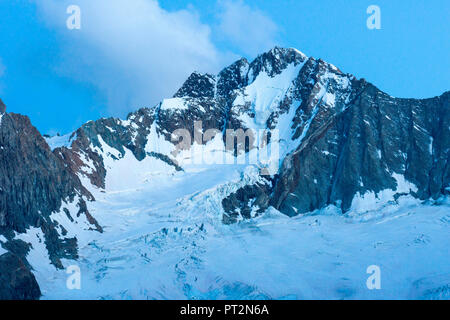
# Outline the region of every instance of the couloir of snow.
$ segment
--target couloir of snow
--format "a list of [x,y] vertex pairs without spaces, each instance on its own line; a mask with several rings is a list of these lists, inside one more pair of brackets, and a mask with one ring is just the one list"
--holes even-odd
[[[28,257],[43,293],[43,299],[312,299],[450,299],[450,267],[449,250],[450,201],[442,198],[439,203],[422,203],[407,196],[375,210],[357,211],[344,215],[333,206],[304,216],[289,218],[270,208],[262,217],[232,225],[224,225],[221,221],[223,211],[220,200],[241,186],[258,180],[257,169],[251,166],[226,165],[190,166],[183,172],[157,172],[134,188],[113,188],[105,191],[90,188],[98,201],[89,203],[89,210],[104,228],[104,234],[90,231],[79,232],[79,259],[75,261],[63,260],[65,266],[78,265],[81,270],[81,290],[69,290],[66,285],[69,274],[50,265],[42,242],[38,241],[39,231],[33,229],[20,237],[34,245]],[[366,285],[367,269],[372,264],[381,268],[381,290],[369,290]]]

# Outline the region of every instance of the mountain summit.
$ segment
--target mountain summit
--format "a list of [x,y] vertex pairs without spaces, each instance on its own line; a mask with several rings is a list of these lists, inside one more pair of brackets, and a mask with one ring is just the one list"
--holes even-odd
[[[225,130],[278,130],[281,155],[276,174],[269,178],[272,186],[265,191],[263,211],[270,205],[290,216],[315,210],[331,204],[339,205],[345,212],[366,197],[376,199],[378,194],[389,190],[391,200],[397,194],[409,193],[421,199],[436,198],[447,192],[449,178],[449,92],[439,97],[423,100],[394,98],[382,92],[368,82],[343,73],[334,66],[319,59],[309,58],[297,50],[275,47],[249,63],[244,59],[239,60],[215,75],[193,73],[172,98],[164,100],[153,108],[139,110],[129,115],[126,121],[110,118],[88,123],[72,134],[71,144],[53,150],[57,154],[61,154],[76,175],[89,179],[93,187],[108,188],[107,181],[111,175],[104,163],[111,161],[112,167],[130,152],[139,162],[154,161],[163,162],[174,170],[182,170],[186,152],[174,153],[176,144],[172,140],[172,133],[179,129],[187,129],[194,137],[196,121],[202,123],[200,130],[216,129],[220,136],[217,141],[226,141]],[[229,216],[245,209],[240,205],[232,209],[227,205]],[[226,153],[226,146],[214,146]],[[210,142],[200,141],[208,146]]]

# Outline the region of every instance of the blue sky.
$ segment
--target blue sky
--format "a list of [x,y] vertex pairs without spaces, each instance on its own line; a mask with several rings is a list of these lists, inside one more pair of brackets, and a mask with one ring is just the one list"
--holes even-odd
[[[171,95],[193,70],[215,73],[242,55],[250,59],[276,45],[297,48],[309,56],[321,58],[358,77],[366,79],[393,96],[421,98],[436,96],[450,89],[450,0],[370,0],[282,0],[198,0],[194,1],[154,0],[0,0],[0,97],[5,103],[9,111],[29,115],[34,125],[43,133],[70,132],[89,120],[105,116],[125,117],[127,113],[140,107],[153,105],[163,98]],[[68,30],[66,26],[66,9],[71,3],[81,7],[81,30]],[[381,30],[370,30],[366,27],[367,7],[374,4],[381,8]]]

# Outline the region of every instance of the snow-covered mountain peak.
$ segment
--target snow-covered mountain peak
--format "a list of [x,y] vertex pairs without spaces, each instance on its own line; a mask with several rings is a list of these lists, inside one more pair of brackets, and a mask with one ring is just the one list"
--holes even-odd
[[299,51],[295,49],[275,47],[269,51],[260,55],[254,60],[250,63],[248,79],[250,83],[254,81],[260,72],[264,71],[271,77],[279,74],[286,69],[288,65],[292,64],[297,65],[306,61],[307,57]]

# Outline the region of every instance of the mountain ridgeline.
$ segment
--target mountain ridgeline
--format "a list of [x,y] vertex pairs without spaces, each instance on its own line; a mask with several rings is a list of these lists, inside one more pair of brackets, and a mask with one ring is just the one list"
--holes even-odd
[[[364,80],[360,80],[319,59],[308,58],[296,49],[275,48],[250,62],[243,58],[215,75],[193,73],[171,99],[166,99],[153,108],[144,108],[130,114],[125,121],[112,118],[89,122],[73,133],[69,145],[54,149],[54,153],[67,163],[75,175],[84,176],[96,187],[105,189],[106,174],[104,144],[118,151],[118,162],[128,149],[139,162],[147,157],[155,157],[179,170],[183,170],[183,166],[174,149],[171,135],[178,129],[188,129],[194,137],[195,122],[201,121],[203,130],[216,129],[222,133],[226,130],[251,129],[279,130],[281,155],[279,170],[273,177],[266,177],[271,187],[254,186],[254,199],[247,199],[249,192],[239,192],[224,199],[227,219],[249,210],[248,202],[259,197],[259,213],[271,206],[290,216],[308,212],[333,204],[347,211],[358,194],[361,198],[370,193],[377,194],[384,190],[393,190],[401,194],[407,193],[421,199],[437,198],[448,192],[450,173],[449,163],[450,139],[449,92],[431,99],[400,99],[391,97]],[[171,147],[160,147],[166,143]]]
[[[250,129],[270,132],[279,131],[276,142],[280,150],[276,173],[258,177],[257,181],[240,187],[224,196],[220,214],[224,223],[232,223],[263,214],[270,206],[289,216],[307,213],[331,205],[339,207],[344,213],[351,209],[355,212],[375,209],[380,205],[395,201],[404,194],[423,200],[436,199],[450,192],[450,92],[428,99],[402,99],[391,97],[363,79],[359,79],[322,60],[306,56],[297,49],[275,48],[251,61],[240,59],[216,75],[193,73],[171,99],[164,100],[154,107],[140,109],[128,115],[126,120],[111,118],[90,121],[74,132],[64,137],[43,138],[26,117],[6,112],[4,104],[0,103],[0,244],[8,253],[0,256],[0,270],[9,270],[12,264],[22,265],[19,277],[28,285],[17,284],[15,273],[0,284],[0,298],[13,297],[21,291],[16,288],[33,288],[31,295],[19,298],[38,298],[40,293],[26,259],[29,245],[17,236],[34,227],[41,233],[52,264],[62,268],[61,258],[77,259],[77,234],[68,234],[69,224],[75,224],[82,229],[97,232],[104,231],[87,209],[97,190],[114,190],[115,174],[122,169],[118,164],[131,158],[138,166],[148,162],[146,172],[151,170],[153,163],[163,164],[169,168],[168,173],[188,170],[186,151],[198,143],[206,145],[204,152],[240,155],[225,146],[227,130]],[[193,140],[185,150],[179,150],[172,134],[179,129],[186,129],[195,137],[195,124],[201,122],[202,131],[217,129],[217,138],[206,141]],[[244,150],[249,152],[261,147],[250,142]],[[136,185],[143,183],[138,171]]]

